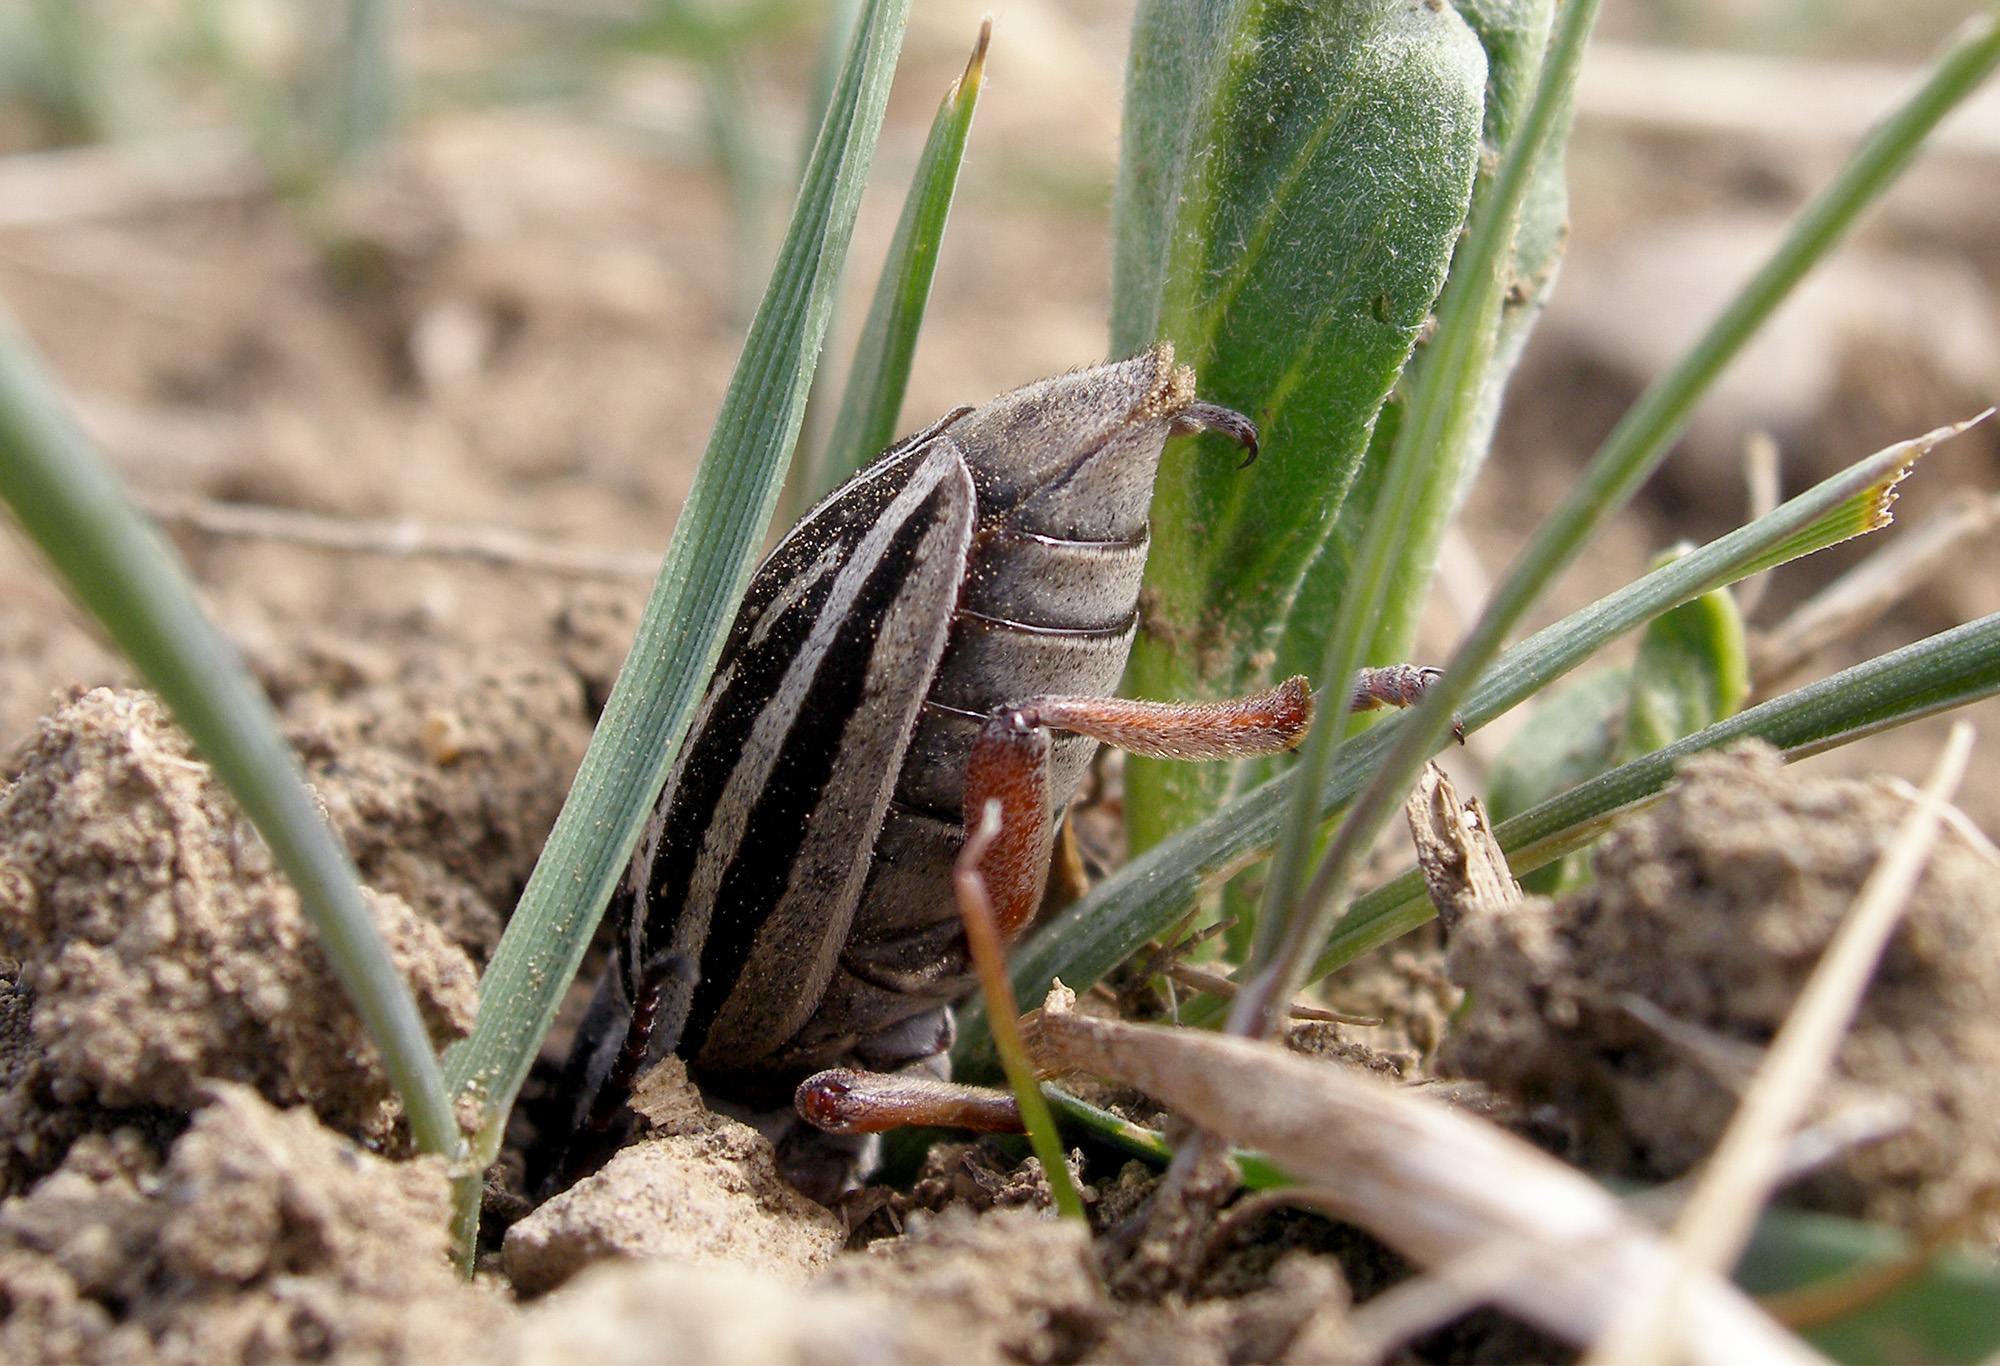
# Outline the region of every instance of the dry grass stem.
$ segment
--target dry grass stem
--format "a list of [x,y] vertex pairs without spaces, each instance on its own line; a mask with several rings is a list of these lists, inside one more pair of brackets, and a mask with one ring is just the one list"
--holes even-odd
[[1356,1307],[1347,1325],[1357,1362],[1380,1362],[1405,1343],[1429,1333],[1496,1298],[1516,1274],[1516,1249],[1506,1244],[1490,1244],[1443,1265],[1431,1273],[1405,1280]]
[[[1963,838],[1972,850],[1996,866],[2000,868],[2000,849],[1964,811],[1955,805],[1946,805],[1941,814],[1946,825]],[[1914,804],[1922,804],[1925,799],[1923,791],[1903,779],[1891,776],[1887,781],[1890,788],[1898,795]]]
[[1513,878],[1505,856],[1493,834],[1489,815],[1477,799],[1462,803],[1444,771],[1434,763],[1427,764],[1404,807],[1428,893],[1447,932],[1469,915],[1507,915],[1522,902],[1523,892]]
[[[1232,1000],[1238,991],[1237,983],[1231,978],[1204,968],[1186,964],[1176,964],[1168,968],[1165,975],[1176,984]],[[1378,1026],[1384,1022],[1378,1017],[1348,1014],[1302,1003],[1295,1002],[1289,1007],[1290,1017],[1296,1020],[1348,1024],[1366,1027]]]
[[[1786,1143],[1780,1166],[1779,1185],[1800,1179],[1844,1157],[1856,1149],[1885,1140],[1909,1128],[1914,1113],[1907,1099],[1889,1093],[1857,1099],[1841,1106],[1823,1119],[1794,1133]],[[1656,1225],[1666,1226],[1679,1216],[1698,1180],[1694,1173],[1625,1196],[1625,1207]]]
[[1723,1272],[1736,1262],[1781,1172],[1785,1144],[1817,1095],[1882,953],[1923,873],[1938,834],[1944,807],[1964,775],[1973,742],[1972,728],[1962,721],[1955,725],[1925,789],[1923,802],[1898,827],[1778,1033],[1675,1227],[1674,1238],[1684,1257],[1681,1270],[1625,1309],[1615,1330],[1597,1343],[1590,1360],[1610,1363],[1672,1358],[1668,1326],[1683,1322],[1690,1292],[1702,1272]]
[[1765,1049],[1749,1042],[1700,1027],[1668,1013],[1642,995],[1621,992],[1615,1000],[1620,1009],[1699,1066],[1718,1084],[1740,1098],[1748,1089],[1766,1055]]
[[[1438,1267],[1488,1247],[1505,1246],[1510,1273],[1489,1297],[1532,1324],[1576,1342],[1589,1343],[1606,1330],[1621,1307],[1673,1273],[1676,1255],[1662,1240],[1591,1181],[1493,1125],[1352,1070],[1303,1058],[1267,1042],[1084,1017],[1071,1011],[1074,995],[1058,984],[1032,1023],[1028,1042],[1039,1066],[1092,1073],[1142,1089],[1208,1132],[1261,1151],[1312,1189],[1312,1197],[1426,1266]],[[1685,1304],[1691,1356],[1706,1363],[1799,1362],[1819,1359],[1720,1278],[1705,1272],[1691,1275]]]
[[142,510],[163,525],[188,528],[208,535],[277,541],[324,550],[405,557],[426,556],[470,559],[503,566],[575,577],[651,580],[659,570],[660,557],[654,553],[609,550],[543,541],[506,528],[486,526],[431,526],[409,519],[381,520],[344,517],[259,506],[222,503],[179,495],[147,494],[138,498]]

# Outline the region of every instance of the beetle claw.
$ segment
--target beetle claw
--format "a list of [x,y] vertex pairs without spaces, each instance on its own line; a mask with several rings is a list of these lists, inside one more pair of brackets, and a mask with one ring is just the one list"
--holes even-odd
[[1236,441],[1245,448],[1246,454],[1239,468],[1247,467],[1256,460],[1259,453],[1258,428],[1247,416],[1220,405],[1197,400],[1174,419],[1172,431],[1176,436],[1205,431],[1215,431]]

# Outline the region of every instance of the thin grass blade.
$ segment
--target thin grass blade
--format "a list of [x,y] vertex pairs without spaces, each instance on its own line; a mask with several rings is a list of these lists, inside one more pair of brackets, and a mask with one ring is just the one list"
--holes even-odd
[[933,121],[867,316],[834,426],[821,460],[815,492],[823,494],[846,480],[892,443],[978,96],[991,29],[990,18],[983,23],[964,72],[947,93]]
[[397,66],[398,8],[387,0],[348,0],[345,40],[339,58],[339,137],[341,154],[352,160],[375,150],[394,132],[402,96]]
[[350,858],[323,820],[269,704],[234,650],[204,614],[177,560],[129,501],[115,476],[74,421],[55,385],[10,323],[0,322],[0,494],[76,594],[141,671],[229,788],[284,868],[383,1059],[422,1150],[457,1157],[465,1146],[447,1099],[436,1058],[411,995],[379,935]]
[[908,10],[908,0],[875,0],[860,18],[776,265],[742,351],[645,615],[560,817],[482,982],[482,1006],[475,1033],[446,1057],[447,1077],[455,1095],[476,1105],[483,1120],[475,1156],[487,1160],[497,1147],[501,1123],[530,1066],[667,774],[750,575],[796,438],[880,124]]

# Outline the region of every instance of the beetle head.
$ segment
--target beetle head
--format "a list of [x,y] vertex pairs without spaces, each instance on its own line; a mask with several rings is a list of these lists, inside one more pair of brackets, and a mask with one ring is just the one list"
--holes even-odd
[[999,519],[1018,529],[1069,539],[1128,541],[1143,536],[1160,456],[1168,435],[1192,426],[1184,420],[1196,403],[1194,371],[1174,363],[1172,345],[1163,343],[1138,356],[1037,382],[999,397],[951,425],[947,434],[965,456],[977,489],[981,520]]

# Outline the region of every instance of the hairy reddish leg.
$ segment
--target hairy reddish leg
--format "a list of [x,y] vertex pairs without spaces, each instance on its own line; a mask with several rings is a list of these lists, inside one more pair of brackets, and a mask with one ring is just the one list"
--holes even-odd
[[795,1092],[794,1105],[800,1116],[816,1127],[836,1134],[861,1134],[914,1125],[957,1128],[977,1132],[1023,1133],[1024,1129],[1015,1097],[1011,1093],[900,1073],[891,1074],[831,1068],[806,1079]]
[[[1094,697],[1044,697],[999,710],[986,721],[968,762],[964,799],[968,843],[961,872],[984,895],[1002,943],[1016,938],[1034,917],[1047,878],[1050,846],[1046,773],[1050,730],[1068,731],[1150,757],[1197,760],[1272,754],[1297,746],[1310,724],[1313,701],[1306,679],[1296,677],[1256,696],[1218,703],[1176,704]],[[919,1077],[833,1069],[807,1078],[796,1090],[794,1106],[806,1121],[833,1133],[871,1133],[913,1123],[989,1131],[1021,1131],[1012,1095]],[[1352,702],[1354,710],[1413,705],[1440,673],[1434,669],[1403,665],[1361,671]],[[998,828],[980,828],[990,801],[999,805]]]
[[1067,730],[1147,756],[1195,760],[1268,754],[1291,748],[1303,737],[1311,715],[1311,695],[1304,679],[1298,677],[1255,697],[1211,704],[1174,704],[1097,697],[1045,697],[997,711],[984,725],[967,766],[964,807],[969,823],[990,799],[1000,801],[1003,825],[978,862],[1003,940],[1012,941],[1031,921],[1046,881],[1049,849],[1046,768],[1050,730]]

